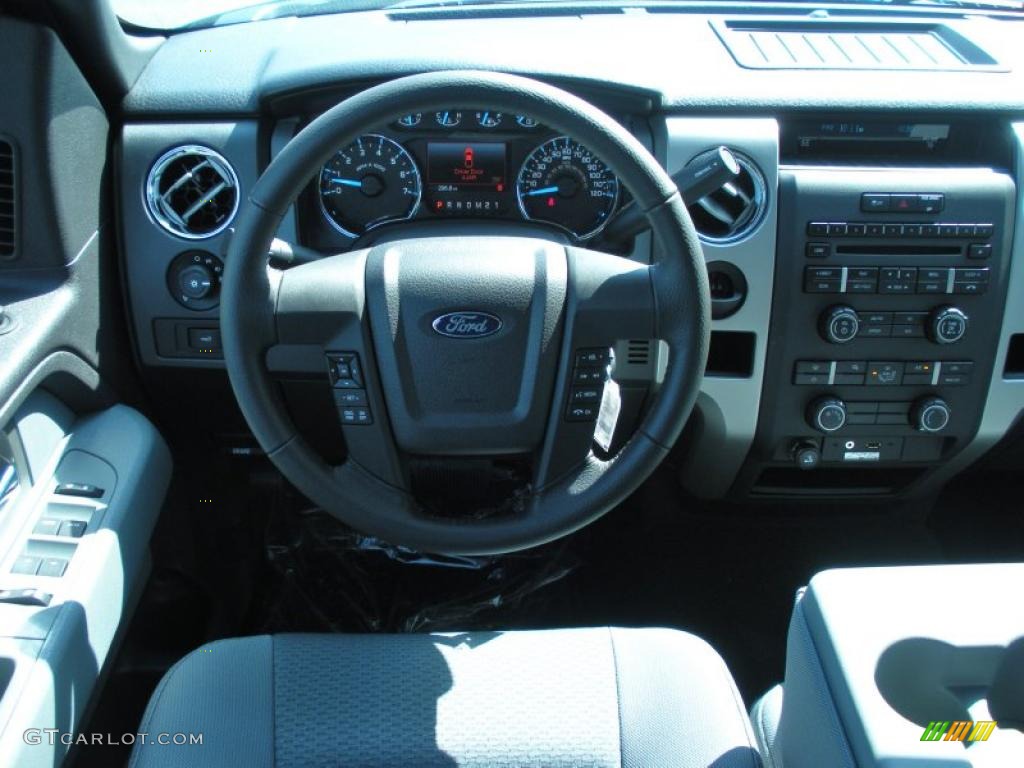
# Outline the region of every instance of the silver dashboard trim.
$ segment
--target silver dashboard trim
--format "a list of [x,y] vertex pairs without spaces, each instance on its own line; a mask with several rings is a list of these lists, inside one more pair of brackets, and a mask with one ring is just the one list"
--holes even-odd
[[724,243],[702,242],[706,261],[727,261],[741,269],[751,289],[743,306],[733,316],[712,322],[712,331],[741,331],[755,334],[754,366],[750,377],[705,376],[695,408],[703,419],[704,426],[695,436],[681,471],[683,483],[692,493],[705,498],[721,497],[727,493],[741,467],[755,436],[760,405],[772,304],[776,250],[779,149],[779,126],[773,118],[704,118],[668,117],[665,121],[663,139],[659,151],[669,173],[674,173],[700,152],[721,145],[737,150],[753,162],[764,177],[766,201],[760,224],[740,240]]

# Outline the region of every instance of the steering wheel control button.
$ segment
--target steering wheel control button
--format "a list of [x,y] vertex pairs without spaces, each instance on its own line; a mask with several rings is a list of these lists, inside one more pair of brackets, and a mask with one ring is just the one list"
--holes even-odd
[[334,391],[334,400],[337,406],[344,408],[361,407],[366,407],[368,404],[365,390],[359,389],[343,389]]
[[927,397],[915,402],[911,414],[912,424],[920,431],[930,433],[940,432],[948,426],[951,416],[951,410],[945,401],[937,397]]
[[607,368],[601,367],[580,367],[575,370],[573,377],[573,382],[577,385],[602,384],[608,380]]
[[966,332],[968,324],[968,316],[959,308],[946,306],[936,309],[930,316],[928,326],[928,337],[937,344],[952,344],[960,341]]
[[344,407],[339,409],[339,414],[343,425],[369,425],[373,423],[372,417],[369,408],[363,407]]
[[364,389],[361,366],[357,354],[353,352],[338,352],[327,354],[328,371],[332,387],[336,389]]
[[576,355],[576,366],[605,366],[610,362],[611,356],[610,348],[591,348],[589,349],[578,349]]
[[577,421],[586,422],[595,421],[600,407],[596,404],[571,404],[567,410],[566,417],[566,421]]
[[572,391],[571,400],[572,404],[587,403],[599,403],[601,399],[603,391],[602,387],[595,388],[594,387],[576,389]]
[[831,433],[840,429],[845,425],[847,416],[846,404],[840,399],[835,397],[822,397],[812,402],[808,409],[807,418],[812,427],[824,433]]
[[822,315],[819,322],[819,329],[824,339],[832,344],[844,344],[854,340],[860,330],[860,320],[857,312],[853,307],[842,305],[836,305],[826,310]]

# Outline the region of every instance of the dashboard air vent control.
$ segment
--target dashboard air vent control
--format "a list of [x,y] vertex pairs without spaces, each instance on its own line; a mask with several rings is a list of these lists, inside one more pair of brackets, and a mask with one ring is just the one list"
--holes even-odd
[[15,159],[13,147],[9,142],[0,139],[0,258],[7,259],[13,258],[16,254],[17,235],[16,228],[17,213],[16,204],[16,175]]
[[762,175],[752,161],[737,152],[731,151],[739,167],[739,174],[732,180],[687,205],[695,226],[703,240],[717,244],[724,244],[742,239],[761,223],[767,204],[765,183]]
[[145,193],[148,210],[154,221],[166,230],[182,238],[195,240],[210,237],[222,231],[229,225],[238,209],[239,201],[238,179],[231,165],[217,152],[199,145],[186,145],[169,150],[155,162],[147,179]]

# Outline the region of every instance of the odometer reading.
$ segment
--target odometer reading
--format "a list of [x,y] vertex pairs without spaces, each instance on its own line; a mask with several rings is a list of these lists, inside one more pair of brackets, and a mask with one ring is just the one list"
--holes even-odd
[[527,219],[551,223],[569,231],[576,238],[582,240],[593,236],[606,224],[617,204],[619,193],[619,182],[606,164],[580,143],[563,136],[549,140],[535,149],[523,163],[516,183],[516,193],[521,211]]
[[363,135],[355,142],[339,151],[322,168],[320,176],[320,199],[322,210],[332,225],[344,234],[354,237],[384,223],[407,219],[414,215],[419,205],[422,189],[420,174],[412,158],[406,150],[395,141],[379,135]]

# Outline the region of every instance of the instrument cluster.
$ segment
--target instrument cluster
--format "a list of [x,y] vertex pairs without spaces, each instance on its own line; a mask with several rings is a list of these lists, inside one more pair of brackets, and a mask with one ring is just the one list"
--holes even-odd
[[445,110],[403,115],[378,132],[364,134],[338,151],[322,168],[317,181],[317,198],[324,221],[346,238],[356,238],[382,225],[415,219],[446,218],[492,218],[533,221],[553,225],[577,241],[586,241],[598,233],[611,217],[621,200],[620,182],[604,162],[578,141],[545,128],[531,117],[486,110],[473,111]]

